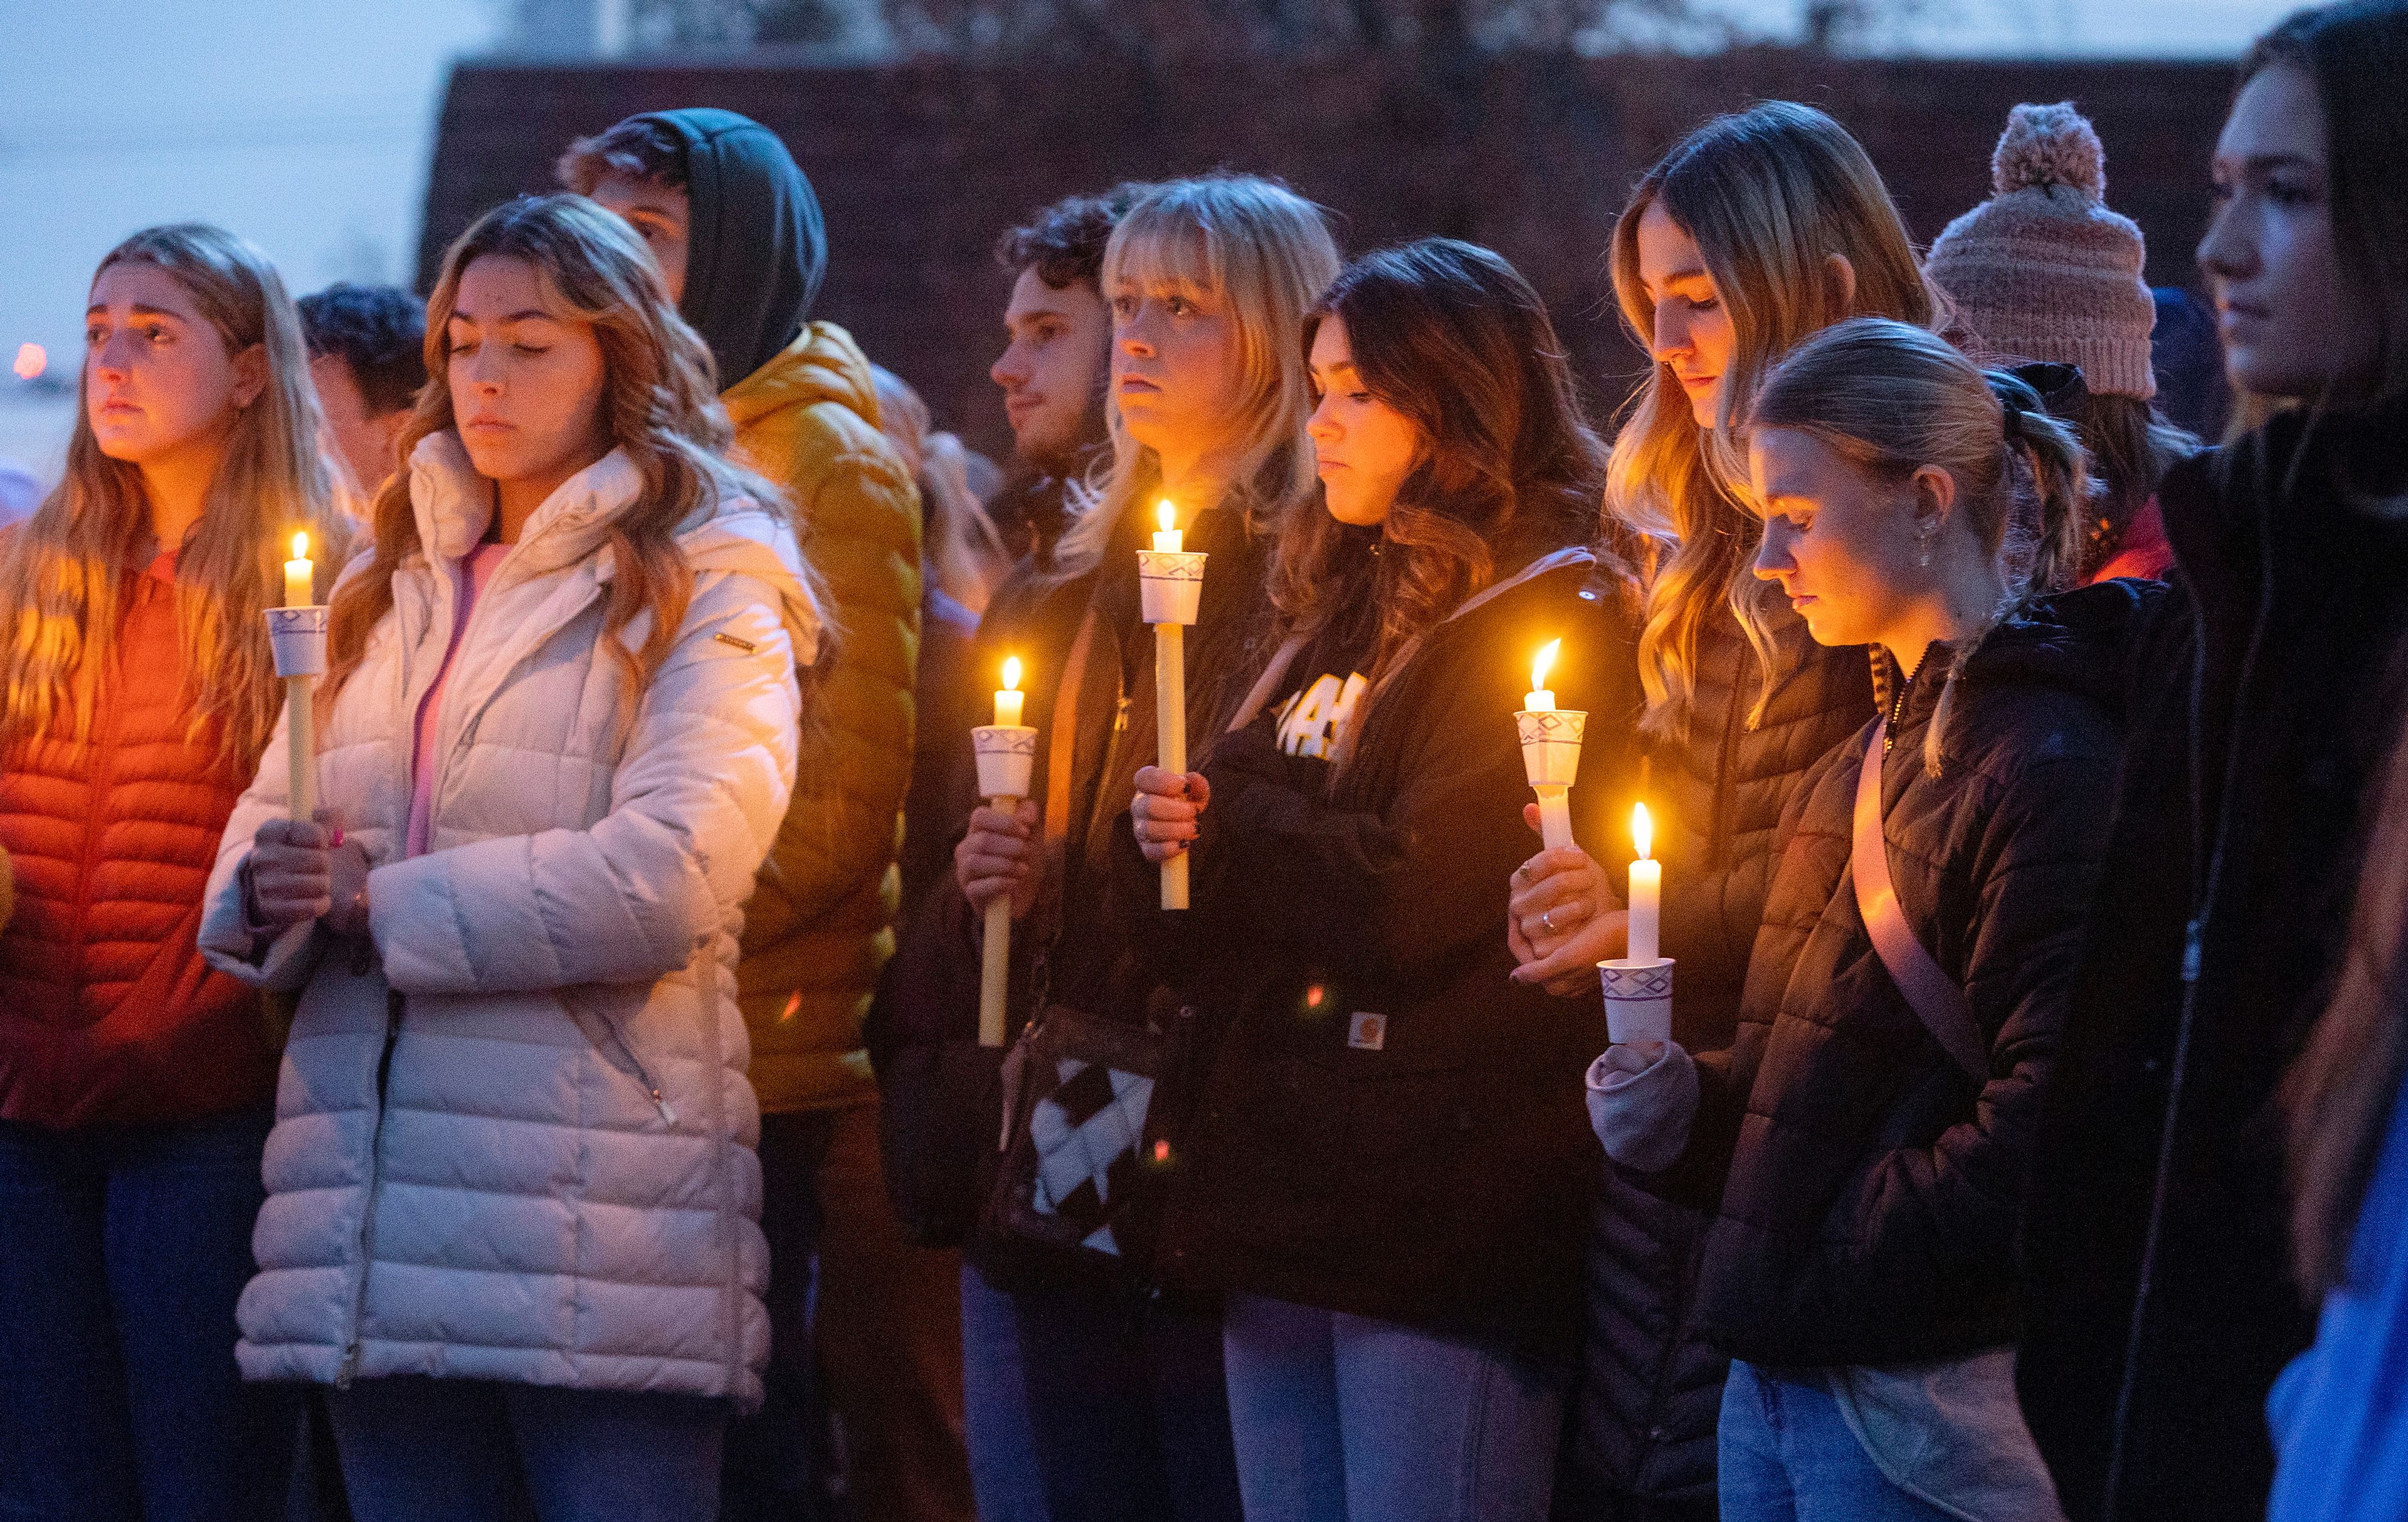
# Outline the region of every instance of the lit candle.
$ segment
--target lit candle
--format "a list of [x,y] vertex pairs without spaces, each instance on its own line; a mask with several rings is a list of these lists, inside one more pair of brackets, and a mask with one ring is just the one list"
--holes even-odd
[[1534,712],[1553,711],[1555,707],[1554,695],[1545,685],[1548,673],[1559,651],[1560,639],[1555,639],[1541,647],[1535,657],[1531,681],[1532,690],[1526,695],[1525,711]]
[[285,586],[284,607],[305,607],[314,605],[314,584],[312,561],[308,557],[308,537],[306,532],[297,532],[293,538],[293,557],[284,563]]
[[1168,498],[1159,501],[1157,511],[1159,529],[1153,535],[1153,547],[1155,552],[1174,553],[1182,553],[1183,538],[1182,531],[1175,526],[1176,515],[1174,505]]
[[995,693],[995,726],[1021,726],[1023,722],[1025,694],[1019,690],[1023,665],[1017,656],[1006,658],[1002,669],[1003,687]]
[[[1185,552],[1173,504],[1167,497],[1158,504],[1159,529],[1153,537],[1153,550],[1139,552],[1141,616],[1155,631],[1156,765],[1164,770],[1184,774],[1187,768],[1183,627],[1197,621],[1206,553]],[[1184,851],[1160,863],[1161,906],[1167,910],[1188,908],[1188,859]]]
[[1632,831],[1638,857],[1631,863],[1628,878],[1628,933],[1627,960],[1634,963],[1658,961],[1663,864],[1652,858],[1652,821],[1643,801],[1633,808]]

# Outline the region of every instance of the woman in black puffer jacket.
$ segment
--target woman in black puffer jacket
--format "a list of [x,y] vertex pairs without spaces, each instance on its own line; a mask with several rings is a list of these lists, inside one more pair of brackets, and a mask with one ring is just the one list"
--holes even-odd
[[[1670,151],[1637,187],[1614,231],[1612,271],[1626,327],[1655,361],[1616,438],[1605,500],[1609,521],[1660,543],[1640,648],[1654,810],[1667,874],[1665,942],[1681,960],[1674,1031],[1691,1052],[1727,1047],[1770,875],[1774,828],[1806,768],[1872,715],[1872,694],[1861,652],[1818,646],[1785,605],[1764,610],[1756,649],[1733,609],[1759,528],[1734,493],[1747,467],[1733,423],[1764,372],[1801,338],[1840,319],[1870,314],[1928,325],[1934,309],[1902,224],[1864,150],[1826,114],[1778,101],[1706,123]],[[1609,1166],[1592,1213],[1583,1371],[1557,1496],[1559,1517],[1713,1517],[1714,1431],[1725,1361],[1685,1329],[1703,1216],[1652,1196]],[[1513,940],[1522,977],[1595,1009],[1598,959],[1622,954],[1619,915],[1584,916],[1577,903],[1528,907],[1529,934]],[[1573,796],[1583,840],[1624,845],[1631,790],[1587,768]]]
[[[2019,380],[1983,373],[1928,332],[1858,320],[1810,338],[1770,377],[1756,409],[1750,463],[1767,526],[1756,573],[1778,584],[1821,642],[1873,645],[1886,698],[1884,721],[1818,764],[1790,805],[1732,1048],[1694,1060],[1675,1043],[1613,1046],[1591,1072],[1591,1116],[1609,1153],[1668,1198],[1710,1207],[1694,1325],[1733,1359],[1717,1443],[1722,1516],[1742,1522],[1807,1507],[1863,1517],[2017,1519],[2055,1515],[2055,1496],[2015,1405],[2011,1353],[2019,1327],[2010,1260],[2040,1091],[2060,1039],[2077,943],[2098,869],[2114,766],[2125,634],[2144,595],[2127,583],[2031,602],[2013,589],[2054,584],[2071,567],[2083,468],[2079,448]],[[1858,783],[1869,756],[1879,764],[1880,846],[1910,950],[1877,954],[1851,872]],[[2037,547],[2003,545],[2027,478],[2046,536]],[[1905,996],[1917,958],[1952,999]]]

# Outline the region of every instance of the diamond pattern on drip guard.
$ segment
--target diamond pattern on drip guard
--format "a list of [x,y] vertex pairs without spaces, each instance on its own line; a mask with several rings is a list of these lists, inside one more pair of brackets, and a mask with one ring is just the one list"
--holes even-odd
[[1080,1228],[1085,1247],[1117,1256],[1121,1253],[1110,1224],[1113,1207],[1138,1172],[1138,1153],[1154,1083],[1153,1079],[1065,1057],[1056,1061],[1058,1086],[1035,1105],[1029,1120],[1030,1137],[1038,1156],[1032,1207],[1039,1213],[1055,1216]]

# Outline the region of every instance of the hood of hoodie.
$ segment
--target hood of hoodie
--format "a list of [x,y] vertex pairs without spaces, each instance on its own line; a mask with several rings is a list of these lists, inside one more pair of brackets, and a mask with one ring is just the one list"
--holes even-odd
[[[2051,687],[2088,698],[2116,716],[2124,711],[2132,676],[2130,656],[2147,615],[2168,591],[2161,583],[2114,580],[2030,600],[1991,629],[1965,658],[1957,674],[1962,701],[1972,693],[2001,688]],[[1897,732],[1902,735],[1929,719],[1956,655],[1952,646],[1936,642],[1927,653],[1901,711]],[[1900,675],[1886,652],[1877,646],[1870,649],[1879,710],[1887,712]]]
[[705,340],[717,365],[719,387],[724,391],[744,380],[787,348],[804,325],[825,273],[826,241],[822,211],[812,188],[781,140],[765,126],[738,113],[702,107],[639,117],[672,133],[685,148],[690,210],[688,264],[680,312]]

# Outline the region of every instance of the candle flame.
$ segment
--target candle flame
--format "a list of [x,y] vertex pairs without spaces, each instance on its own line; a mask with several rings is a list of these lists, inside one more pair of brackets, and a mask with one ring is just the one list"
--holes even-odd
[[308,559],[308,536],[305,530],[294,535],[292,558],[296,561]]
[[1641,802],[1635,805],[1632,820],[1632,832],[1638,857],[1641,859],[1648,859],[1652,854],[1652,821],[1646,806]]
[[1002,668],[1002,679],[1005,691],[1015,691],[1019,690],[1022,675],[1022,661],[1016,656],[1010,656],[1004,662]]
[[1531,690],[1535,692],[1546,691],[1546,680],[1558,653],[1561,642],[1559,639],[1550,641],[1540,649],[1534,660]]
[[1165,497],[1159,501],[1157,510],[1158,523],[1161,530],[1167,533],[1176,529],[1176,510],[1170,499]]

